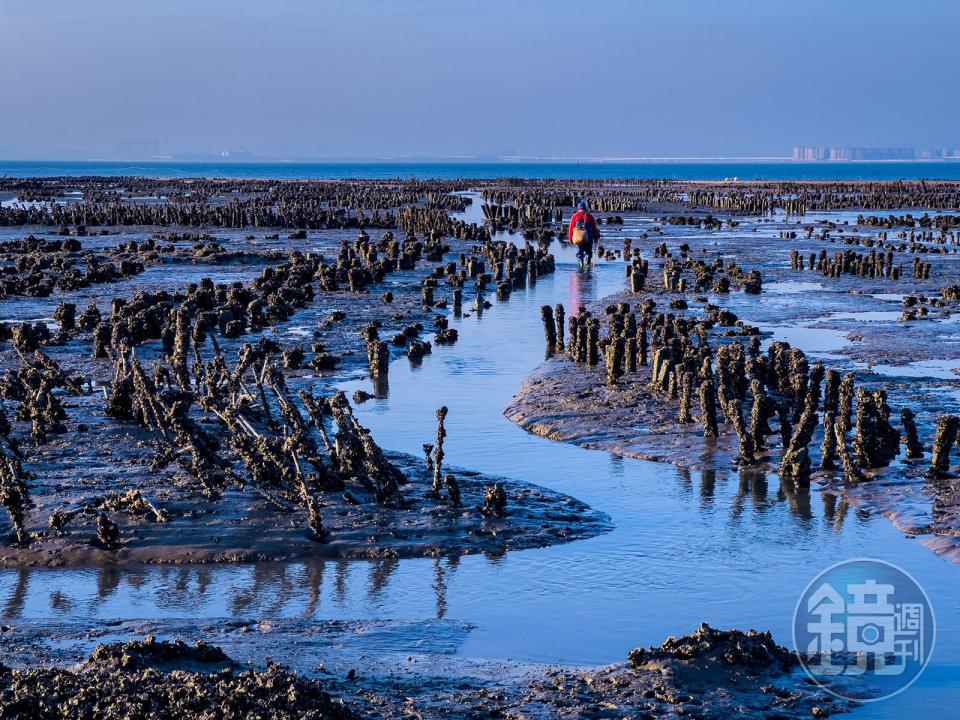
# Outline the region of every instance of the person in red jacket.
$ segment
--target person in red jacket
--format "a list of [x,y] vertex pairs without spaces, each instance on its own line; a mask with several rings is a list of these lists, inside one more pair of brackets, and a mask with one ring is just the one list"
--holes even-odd
[[587,240],[578,245],[577,259],[580,265],[590,265],[592,261],[593,244],[600,238],[600,233],[595,218],[587,211],[587,205],[585,201],[581,201],[578,205],[578,210],[571,218],[568,230],[568,241],[573,242],[574,231],[578,224],[582,222],[587,232]]

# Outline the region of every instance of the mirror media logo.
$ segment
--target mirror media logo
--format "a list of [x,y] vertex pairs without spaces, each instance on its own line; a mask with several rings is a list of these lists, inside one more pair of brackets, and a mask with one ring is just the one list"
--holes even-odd
[[812,680],[829,693],[846,700],[868,702],[889,698],[910,686],[920,675],[929,661],[935,642],[935,620],[932,606],[923,588],[904,570],[884,561],[868,559],[854,559],[834,565],[820,574],[808,585],[795,608],[793,625],[794,645],[801,664]]

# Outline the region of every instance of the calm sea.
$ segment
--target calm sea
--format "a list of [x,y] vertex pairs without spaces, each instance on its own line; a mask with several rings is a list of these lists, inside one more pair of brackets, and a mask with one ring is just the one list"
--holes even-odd
[[84,176],[88,175],[111,176],[259,178],[272,179],[334,179],[349,178],[368,179],[415,178],[426,179],[488,179],[508,177],[531,178],[597,179],[756,180],[863,180],[932,179],[960,180],[960,161],[922,162],[703,162],[591,163],[426,162],[277,163],[235,162],[136,162],[0,161],[0,177]]

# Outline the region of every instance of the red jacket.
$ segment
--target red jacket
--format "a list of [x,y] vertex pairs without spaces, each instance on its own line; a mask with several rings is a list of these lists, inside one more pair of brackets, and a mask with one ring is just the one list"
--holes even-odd
[[590,241],[597,241],[600,237],[600,232],[593,216],[588,212],[584,210],[578,210],[571,218],[568,230],[568,241],[572,242],[573,233],[577,223],[582,219],[590,235]]

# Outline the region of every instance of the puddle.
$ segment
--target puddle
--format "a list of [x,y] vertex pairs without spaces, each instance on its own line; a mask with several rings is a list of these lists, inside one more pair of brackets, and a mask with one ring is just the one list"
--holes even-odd
[[776,294],[795,294],[813,291],[819,291],[828,289],[823,284],[814,282],[790,281],[778,281],[780,282],[771,283],[764,285],[764,292],[768,292]]
[[833,312],[823,319],[824,321],[837,320],[851,320],[861,322],[894,322],[899,320],[902,316],[902,311],[871,311],[849,312]]
[[847,337],[847,331],[816,327],[764,325],[762,330],[772,332],[772,337],[766,338],[761,344],[764,351],[772,341],[785,341],[809,354],[818,355],[826,353],[833,353],[850,345],[851,341]]
[[874,373],[890,377],[921,378],[948,379],[960,379],[958,372],[960,368],[960,360],[921,360],[904,365],[874,365],[869,369]]

